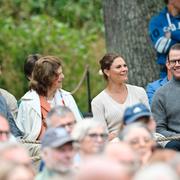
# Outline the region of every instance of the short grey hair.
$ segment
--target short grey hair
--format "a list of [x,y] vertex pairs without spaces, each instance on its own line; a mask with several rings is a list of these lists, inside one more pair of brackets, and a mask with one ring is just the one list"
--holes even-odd
[[108,133],[107,129],[105,125],[98,121],[96,121],[93,119],[85,119],[83,120],[78,122],[75,126],[73,130],[71,136],[72,134],[72,138],[76,141],[80,141],[79,142],[83,140],[90,130],[95,128],[100,127],[104,128],[105,133]]
[[153,140],[153,135],[152,134],[145,124],[141,122],[136,122],[131,124],[130,124],[124,127],[124,129],[120,132],[118,136],[120,140],[123,140],[121,141],[125,140],[126,137],[131,131],[132,130],[136,128],[144,128],[146,131],[147,129],[147,131],[150,135]]
[[66,116],[67,114],[72,113],[73,113],[69,107],[65,106],[57,106],[53,108],[48,112],[46,119],[46,122],[48,127],[51,127],[51,120],[52,116],[59,116],[57,117],[62,118]]

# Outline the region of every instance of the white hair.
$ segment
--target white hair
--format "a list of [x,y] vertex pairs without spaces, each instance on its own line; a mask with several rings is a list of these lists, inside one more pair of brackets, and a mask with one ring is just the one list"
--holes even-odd
[[77,122],[77,123],[74,128],[71,135],[72,135],[72,138],[76,141],[80,141],[84,139],[84,138],[91,129],[95,128],[100,127],[104,128],[104,130],[107,134],[107,129],[101,122],[97,121],[96,121],[93,119],[84,119],[84,120]]

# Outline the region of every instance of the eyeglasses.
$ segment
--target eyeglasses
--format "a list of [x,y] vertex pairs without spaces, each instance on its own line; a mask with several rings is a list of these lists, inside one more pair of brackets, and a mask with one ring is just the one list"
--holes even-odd
[[62,128],[68,127],[72,128],[74,126],[75,122],[68,122],[70,123],[63,124],[58,127],[64,127]]
[[178,61],[179,66],[180,64],[180,59],[176,59],[178,60],[169,60],[169,64],[172,66],[176,66],[175,65]]
[[93,139],[97,139],[99,137],[103,139],[104,140],[106,140],[108,136],[108,134],[104,133],[99,134],[95,133],[92,133],[88,134],[89,137]]

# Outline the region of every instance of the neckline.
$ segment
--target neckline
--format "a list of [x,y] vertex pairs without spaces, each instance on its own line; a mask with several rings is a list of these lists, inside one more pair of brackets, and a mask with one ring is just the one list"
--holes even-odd
[[177,83],[175,84],[180,85],[180,78],[179,80],[174,78],[173,76],[172,81],[172,82]]
[[124,102],[125,103],[121,103],[117,101],[111,96],[110,96],[106,90],[107,89],[104,89],[104,93],[109,97],[110,100],[111,98],[111,102],[112,101],[118,104],[118,105],[122,105],[126,104],[126,103],[129,98],[129,89],[127,84],[126,83],[127,92],[127,96]]

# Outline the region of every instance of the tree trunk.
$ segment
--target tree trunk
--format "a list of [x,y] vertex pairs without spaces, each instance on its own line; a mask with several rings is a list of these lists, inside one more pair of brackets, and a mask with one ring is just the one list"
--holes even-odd
[[105,31],[107,51],[112,52],[120,53],[125,59],[128,65],[129,69],[129,83],[136,85],[142,86],[146,87],[147,83],[159,78],[159,67],[156,63],[156,54],[148,35],[148,25],[151,17],[160,11],[164,5],[163,1],[157,0],[103,0],[103,7],[104,17]]

